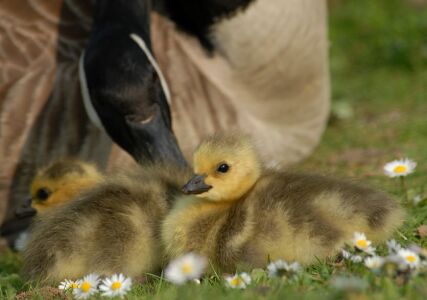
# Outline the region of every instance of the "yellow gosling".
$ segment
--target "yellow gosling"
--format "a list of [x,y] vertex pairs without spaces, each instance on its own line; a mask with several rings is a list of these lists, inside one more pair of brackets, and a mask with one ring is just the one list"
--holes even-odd
[[346,243],[351,243],[354,232],[364,232],[370,240],[377,241],[385,241],[403,221],[404,213],[397,203],[386,194],[354,183],[320,175],[304,174],[264,169],[253,146],[245,136],[233,134],[229,135],[215,135],[205,140],[196,150],[193,157],[193,166],[195,174],[182,189],[189,195],[180,197],[162,224],[162,241],[168,256],[172,258],[191,251],[207,257],[219,269],[226,272],[235,272],[237,267],[248,268],[263,267],[271,260],[283,259],[308,264],[315,262],[317,258],[327,258],[333,256]]
[[160,245],[160,223],[178,194],[181,194],[181,188],[190,171],[181,168],[163,165],[143,166],[133,171],[120,171],[88,190],[82,193],[74,200],[44,214],[42,218],[37,219],[31,231],[31,237],[24,255],[23,274],[26,278],[53,284],[60,282],[65,278],[76,279],[93,272],[102,275],[111,275],[115,273],[122,273],[132,277],[159,271],[163,264],[164,254]]

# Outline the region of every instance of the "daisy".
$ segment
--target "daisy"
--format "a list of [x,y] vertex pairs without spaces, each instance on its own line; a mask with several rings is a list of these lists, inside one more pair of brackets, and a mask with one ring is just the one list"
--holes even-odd
[[182,284],[189,280],[198,279],[202,275],[207,264],[206,259],[193,253],[189,253],[174,260],[168,265],[165,271],[165,275],[166,279],[173,283],[178,284]]
[[365,252],[371,252],[376,250],[370,246],[372,241],[367,240],[367,239],[364,233],[356,232],[355,231],[353,238],[353,244],[356,248]]
[[373,256],[371,257],[367,257],[365,260],[365,266],[369,268],[370,269],[376,270],[380,269],[383,265],[384,263],[384,259],[381,257],[377,256]]
[[78,287],[74,289],[73,290],[73,295],[74,295],[76,299],[86,299],[92,295],[98,292],[97,287],[99,283],[99,277],[97,274],[93,273],[88,275],[87,275],[82,279],[77,281]]
[[359,263],[363,261],[363,258],[359,255],[354,255],[350,257],[350,260],[355,263]]
[[387,240],[386,244],[390,253],[395,253],[399,252],[402,248],[402,247],[399,243],[395,242],[397,241],[393,239],[388,241]]
[[299,272],[301,268],[300,264],[298,262],[294,262],[290,264],[282,260],[278,260],[270,263],[267,267],[268,272],[270,277],[276,277],[276,276],[280,277],[291,274]]
[[229,287],[234,288],[245,289],[251,282],[251,278],[248,273],[242,272],[244,273],[236,274],[233,276],[226,276],[225,278],[227,283]]
[[370,246],[365,250],[364,251],[364,252],[370,255],[375,256],[376,254],[376,248],[371,246]]
[[58,287],[58,289],[65,290],[73,290],[77,288],[78,288],[78,282],[76,281],[65,279],[66,280],[62,281]]
[[348,260],[349,259],[352,257],[352,254],[349,252],[343,249],[341,250],[341,254],[343,258]]
[[22,252],[26,249],[27,245],[28,242],[30,237],[28,231],[23,231],[25,232],[20,233],[18,237],[15,241],[15,242],[14,246],[17,251]]
[[406,176],[412,173],[414,170],[417,164],[413,161],[407,158],[399,160],[397,160],[387,163],[384,167],[384,174],[390,177],[399,177]]
[[295,273],[301,271],[301,266],[298,262],[294,262],[289,265],[289,270],[295,272]]
[[122,274],[114,274],[109,278],[105,278],[99,288],[102,293],[102,296],[114,297],[117,296],[122,297],[130,290],[132,285],[132,281],[130,277],[126,277]]
[[419,256],[414,252],[410,250],[406,249],[402,249],[398,251],[397,254],[401,259],[404,263],[404,265],[408,266],[410,268],[417,268],[420,262]]
[[420,195],[417,195],[413,197],[413,203],[414,205],[418,205],[423,199],[424,198]]

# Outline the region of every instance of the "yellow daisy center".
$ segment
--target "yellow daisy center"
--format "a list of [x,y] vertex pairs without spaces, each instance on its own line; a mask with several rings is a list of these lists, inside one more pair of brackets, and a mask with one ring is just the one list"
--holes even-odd
[[363,248],[363,249],[368,247],[368,244],[366,240],[360,239],[362,240],[357,240],[356,244],[359,248]]
[[191,265],[188,263],[184,263],[182,267],[182,270],[184,274],[189,274],[191,273],[193,269]]
[[80,289],[81,287],[81,289],[84,293],[88,293],[91,287],[91,284],[87,282],[83,282],[81,285]]
[[78,284],[74,282],[70,284],[70,288],[73,289],[77,289],[78,288]]
[[407,257],[406,255],[406,260],[411,263],[414,263],[416,261],[416,257],[413,255],[408,255]]
[[400,165],[396,166],[393,170],[394,172],[399,174],[402,173],[406,172],[407,171],[407,167],[403,165]]
[[241,279],[237,277],[232,279],[231,278],[230,284],[233,286],[237,286],[241,284]]
[[121,288],[122,284],[122,283],[117,281],[115,282],[111,285],[111,289],[113,290],[117,290]]

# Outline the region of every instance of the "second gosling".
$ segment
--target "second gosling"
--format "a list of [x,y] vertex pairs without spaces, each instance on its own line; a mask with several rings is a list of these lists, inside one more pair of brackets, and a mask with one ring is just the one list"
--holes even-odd
[[193,195],[180,197],[162,224],[162,240],[167,254],[172,258],[187,252],[195,252],[208,258],[212,264],[224,272],[235,272],[236,268],[248,269],[263,267],[270,261],[280,259],[299,262],[306,265],[315,262],[317,258],[327,258],[336,254],[346,243],[350,243],[354,232],[363,232],[372,240],[377,242],[386,240],[403,221],[404,214],[399,205],[384,193],[359,185],[341,180],[318,175],[302,174],[264,169],[252,143],[245,136],[235,135],[216,135],[205,140],[196,150],[193,157],[194,175],[183,188],[183,192]]
[[161,268],[164,257],[160,242],[160,222],[169,210],[176,195],[181,194],[180,189],[189,172],[183,168],[160,165],[145,166],[131,171],[121,171],[81,194],[70,202],[49,211],[35,221],[31,231],[31,237],[24,254],[23,276],[44,283],[57,283],[65,278],[76,279],[92,272],[106,276],[115,273],[122,273],[132,277],[155,272]]

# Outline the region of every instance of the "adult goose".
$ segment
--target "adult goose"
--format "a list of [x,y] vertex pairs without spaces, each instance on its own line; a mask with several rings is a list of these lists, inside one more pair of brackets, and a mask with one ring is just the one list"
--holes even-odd
[[187,0],[98,0],[94,1],[74,0],[53,1],[26,0],[22,1],[3,1],[0,5],[0,32],[5,38],[0,40],[0,160],[0,218],[4,223],[1,229],[2,234],[11,237],[17,229],[27,225],[14,220],[14,212],[27,197],[28,186],[38,168],[59,157],[70,156],[93,161],[101,167],[110,169],[115,165],[131,165],[133,160],[174,160],[183,164],[202,137],[219,130],[241,129],[263,146],[264,159],[274,165],[287,165],[296,162],[309,154],[318,142],[325,125],[329,108],[329,88],[326,0]]

